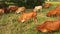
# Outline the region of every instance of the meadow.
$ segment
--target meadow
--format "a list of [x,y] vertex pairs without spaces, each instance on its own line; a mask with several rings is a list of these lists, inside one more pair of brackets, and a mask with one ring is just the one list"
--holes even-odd
[[[58,18],[56,17],[47,17],[46,14],[50,11],[48,10],[52,10],[55,9],[56,5],[57,4],[53,4],[53,6],[51,6],[51,7],[47,9],[43,8],[42,14],[41,15],[38,11],[37,14],[37,18],[38,22],[37,23],[33,23],[35,22],[31,19],[32,20],[29,20],[28,24],[19,22],[17,22],[17,18],[22,14],[11,13],[5,14],[2,16],[0,16],[0,34],[38,34],[36,33],[40,34],[44,34],[46,33],[39,32],[36,30],[36,26],[43,23],[44,21],[49,20],[58,20]],[[53,32],[53,34],[60,34],[58,33],[60,32],[57,31]],[[29,12],[33,10],[32,9],[28,9],[25,11]]]

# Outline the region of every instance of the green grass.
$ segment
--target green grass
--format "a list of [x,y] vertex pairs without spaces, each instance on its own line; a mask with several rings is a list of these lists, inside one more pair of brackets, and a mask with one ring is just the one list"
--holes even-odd
[[60,2],[57,2],[53,1],[51,2],[45,2],[47,3],[58,4],[60,3]]
[[[5,14],[2,16],[0,16],[0,34],[37,34],[37,33],[36,29],[35,29],[38,24],[42,24],[44,21],[49,20],[57,20],[59,18],[55,17],[47,17],[46,14],[48,11],[54,9],[56,6],[53,5],[53,6],[47,9],[42,8],[44,9],[43,10],[42,14],[38,13],[37,14],[37,19],[38,21],[35,25],[34,21],[29,21],[31,22],[27,24],[23,23],[20,23],[16,21],[17,19],[21,14],[17,14],[13,13]],[[60,32],[55,31],[57,32],[53,32],[53,34],[56,34]],[[31,9],[27,10],[25,11],[31,11]],[[39,34],[44,34],[41,32],[39,32]]]

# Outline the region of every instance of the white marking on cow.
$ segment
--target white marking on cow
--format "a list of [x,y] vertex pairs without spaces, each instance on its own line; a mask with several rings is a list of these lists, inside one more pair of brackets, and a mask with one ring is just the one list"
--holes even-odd
[[24,20],[20,21],[22,22],[26,21]]
[[15,13],[20,13],[20,11],[19,11]]
[[42,32],[47,32],[47,29],[43,29]]

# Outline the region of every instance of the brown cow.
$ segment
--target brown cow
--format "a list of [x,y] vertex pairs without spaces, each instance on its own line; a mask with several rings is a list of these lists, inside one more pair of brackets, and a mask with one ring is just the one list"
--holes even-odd
[[24,7],[18,7],[18,10],[17,8],[16,13],[21,13],[19,12],[24,13],[26,8]]
[[37,16],[36,12],[32,11],[34,12],[28,12],[24,13],[20,16],[19,17],[17,20],[19,21],[17,22],[26,22],[26,24],[28,20],[32,18],[33,18],[35,22],[37,21],[36,16]]
[[0,9],[0,15],[3,15],[4,13],[4,9]]
[[60,4],[58,4],[56,8],[52,10],[49,11],[46,16],[51,17],[49,16],[54,16],[54,15],[58,17],[60,17]]
[[50,17],[51,16],[56,15],[57,10],[50,10],[47,14],[46,16]]
[[38,31],[45,32],[48,34],[50,31],[50,34],[52,34],[52,31],[55,31],[60,29],[60,20],[56,20],[54,21],[46,21],[42,24],[37,26],[36,28]]
[[53,5],[50,3],[45,3],[44,6],[44,8],[48,8]]
[[11,4],[8,8],[8,9],[10,12],[15,11],[18,9],[18,6],[12,5]]

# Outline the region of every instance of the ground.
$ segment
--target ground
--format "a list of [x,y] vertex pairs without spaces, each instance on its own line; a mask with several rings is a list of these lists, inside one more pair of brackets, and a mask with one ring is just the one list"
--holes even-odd
[[[0,15],[0,34],[38,34],[36,33],[40,34],[44,34],[41,32],[38,33],[36,30],[36,26],[39,24],[42,24],[44,21],[49,20],[58,20],[58,18],[56,17],[47,17],[46,14],[50,11],[48,10],[52,10],[57,6],[55,5],[51,6],[51,7],[47,9],[43,8],[42,14],[41,15],[38,11],[37,14],[37,18],[38,22],[36,23],[33,22],[35,21],[30,20],[28,24],[23,23],[19,22],[17,22],[17,18],[22,14],[11,13],[7,14],[5,14],[1,17]],[[57,31],[55,32],[53,32],[53,34],[57,34],[58,33],[59,34],[59,32]],[[27,9],[26,11],[31,11],[31,9]]]

